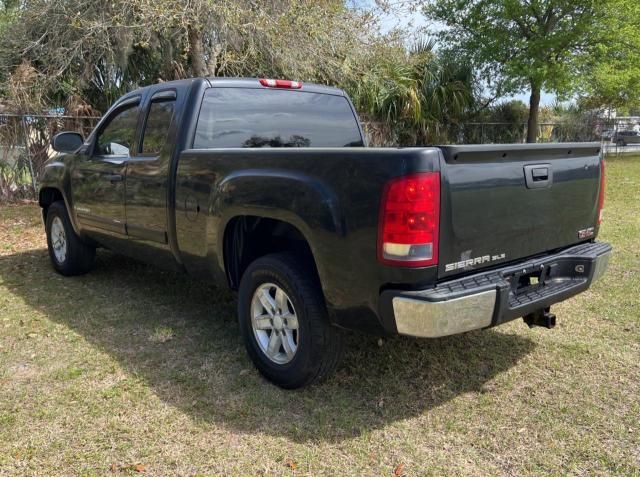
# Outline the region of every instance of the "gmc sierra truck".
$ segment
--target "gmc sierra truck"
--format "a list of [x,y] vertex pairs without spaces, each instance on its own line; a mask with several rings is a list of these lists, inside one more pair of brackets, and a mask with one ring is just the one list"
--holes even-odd
[[90,271],[98,246],[159,266],[215,281],[237,291],[239,326],[249,355],[262,374],[282,388],[299,388],[327,375],[337,366],[344,344],[342,329],[430,338],[489,328],[523,316],[527,324],[551,327],[556,323],[549,306],[584,291],[605,272],[612,247],[596,240],[604,199],[604,164],[599,143],[520,145],[475,145],[408,148],[369,148],[349,97],[339,89],[287,80],[202,78],[157,84],[128,93],[113,105],[86,140],[74,132],[59,133],[51,143],[59,154],[46,165],[39,194],[53,269],[66,276]]

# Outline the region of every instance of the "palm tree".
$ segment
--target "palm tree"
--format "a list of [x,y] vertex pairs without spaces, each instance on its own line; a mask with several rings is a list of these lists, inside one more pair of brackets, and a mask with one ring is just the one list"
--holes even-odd
[[447,140],[453,131],[450,126],[458,124],[472,108],[476,95],[474,89],[472,70],[466,65],[457,63],[439,54],[432,39],[419,39],[410,49],[387,55],[383,62],[378,59],[351,90],[352,97],[358,108],[367,115],[390,125],[395,134],[398,143],[404,145],[415,145]]

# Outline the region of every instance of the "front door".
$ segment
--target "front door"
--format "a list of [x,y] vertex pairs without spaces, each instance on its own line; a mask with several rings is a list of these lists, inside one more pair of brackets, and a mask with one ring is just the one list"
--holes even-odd
[[102,122],[95,138],[93,146],[86,155],[81,156],[75,165],[71,175],[74,210],[81,228],[89,234],[117,238],[126,238],[125,191],[126,168],[130,158],[129,151],[134,145],[139,115],[138,100],[125,102],[117,108]]

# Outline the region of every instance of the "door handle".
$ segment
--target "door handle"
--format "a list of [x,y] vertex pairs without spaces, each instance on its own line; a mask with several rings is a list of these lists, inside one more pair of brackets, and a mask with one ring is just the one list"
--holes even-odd
[[123,180],[123,176],[118,174],[116,174],[108,176],[108,178],[111,183],[111,184],[115,184],[117,182],[122,182]]

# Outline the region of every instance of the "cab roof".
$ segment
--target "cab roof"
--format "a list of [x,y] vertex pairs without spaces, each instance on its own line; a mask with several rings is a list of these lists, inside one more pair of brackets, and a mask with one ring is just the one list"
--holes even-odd
[[[193,78],[164,82],[139,88],[125,95],[127,97],[140,94],[149,90],[162,89],[173,86],[184,85],[195,81],[202,80],[206,81],[212,87],[221,88],[228,87],[243,88],[268,89],[260,84],[260,78],[241,78],[219,77],[208,77],[206,78]],[[346,96],[343,90],[334,87],[311,83],[302,82],[302,87],[294,91],[297,91]]]

